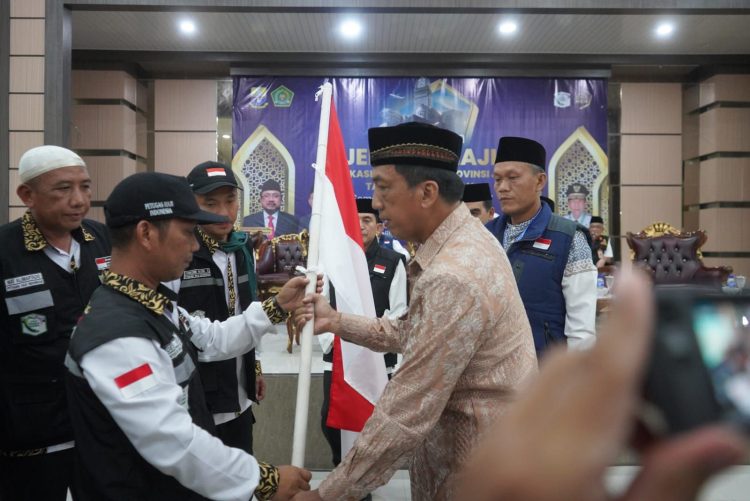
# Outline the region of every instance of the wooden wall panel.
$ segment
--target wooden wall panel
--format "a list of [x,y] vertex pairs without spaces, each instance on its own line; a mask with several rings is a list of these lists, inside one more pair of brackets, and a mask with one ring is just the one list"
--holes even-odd
[[621,152],[620,163],[622,184],[669,184],[678,185],[682,184],[682,139],[680,135],[622,135],[621,140]]
[[216,134],[211,132],[157,132],[155,134],[155,171],[184,176],[195,166],[203,161],[216,160]]
[[717,152],[750,152],[750,108],[715,108],[700,114],[700,140],[699,145],[700,155],[706,155]]
[[10,131],[40,131],[44,129],[44,95],[36,94],[9,94],[9,125]]
[[656,134],[680,134],[682,127],[682,84],[674,83],[622,83],[621,88],[621,133]]
[[10,55],[45,55],[45,19],[11,19],[10,26]]
[[15,56],[10,58],[9,73],[9,92],[34,93],[43,93],[45,89],[44,76],[44,58],[33,56]]
[[725,202],[739,202],[750,201],[750,158],[735,158],[720,157],[709,159],[700,163],[700,203]]
[[216,81],[210,80],[155,80],[155,116],[155,131],[216,131],[217,103],[217,92]]
[[636,233],[656,221],[663,221],[680,228],[682,224],[682,190],[680,186],[673,187],[627,186],[621,186],[621,231],[623,235],[629,231]]

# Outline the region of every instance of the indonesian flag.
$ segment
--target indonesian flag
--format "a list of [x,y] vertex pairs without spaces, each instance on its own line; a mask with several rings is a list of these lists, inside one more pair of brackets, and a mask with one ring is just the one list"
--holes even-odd
[[[375,318],[375,311],[368,267],[363,247],[359,221],[345,149],[334,105],[331,100],[325,173],[322,189],[316,188],[316,196],[322,196],[320,231],[319,262],[335,289],[337,311]],[[335,428],[357,432],[362,430],[387,382],[383,355],[342,340],[336,335],[334,342],[333,365],[329,412],[326,425]]]

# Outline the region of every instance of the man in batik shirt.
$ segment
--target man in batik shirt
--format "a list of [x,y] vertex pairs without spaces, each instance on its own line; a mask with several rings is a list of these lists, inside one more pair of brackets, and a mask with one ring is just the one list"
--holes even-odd
[[369,129],[369,142],[374,185],[373,206],[396,237],[421,244],[409,266],[411,297],[408,313],[399,320],[365,318],[333,311],[323,297],[307,298],[308,303],[314,302],[315,332],[334,332],[344,339],[377,351],[403,353],[403,363],[390,381],[355,444],[339,466],[322,482],[318,491],[300,495],[296,499],[359,499],[388,481],[397,469],[410,465],[412,500],[461,499],[454,485],[455,474],[484,433],[512,401],[519,387],[536,372],[537,363],[530,329],[508,260],[498,242],[461,202],[463,184],[456,172],[463,141],[452,132],[423,124],[411,123],[396,126]]

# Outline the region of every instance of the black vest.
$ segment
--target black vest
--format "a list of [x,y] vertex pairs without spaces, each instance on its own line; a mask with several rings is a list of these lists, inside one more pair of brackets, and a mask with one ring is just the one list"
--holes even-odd
[[74,273],[68,273],[48,258],[43,250],[30,251],[25,248],[22,227],[20,219],[0,227],[0,241],[2,245],[0,256],[1,299],[0,304],[0,450],[12,451],[38,448],[63,443],[74,439],[68,416],[64,385],[64,360],[72,330],[94,290],[100,285],[98,268],[107,266],[110,253],[109,236],[105,226],[93,221],[84,220],[83,225],[87,232],[94,236],[94,240],[86,242],[80,229],[72,233],[80,245],[80,268]]
[[[178,304],[192,314],[198,313],[212,320],[224,321],[229,317],[224,284],[221,271],[215,263],[209,250],[198,235],[200,248],[193,256],[191,264],[183,274],[179,295]],[[238,390],[236,358],[215,362],[200,362],[199,369],[209,411],[213,413],[239,412],[240,408]],[[237,280],[235,287],[242,312],[250,305],[253,299],[249,284],[244,252],[235,252]],[[255,372],[255,350],[251,350],[242,356],[245,369],[246,379],[245,383],[249,398],[256,401],[255,388],[256,381]]]
[[[376,317],[380,317],[390,308],[389,297],[390,289],[399,261],[404,262],[404,256],[397,252],[379,245],[378,240],[374,239],[365,251],[376,313]],[[386,367],[393,368],[397,362],[397,353],[384,353]],[[323,361],[333,362],[333,349],[323,356]],[[331,303],[335,308],[335,294],[331,286]]]
[[71,421],[75,434],[77,457],[80,464],[76,471],[80,492],[77,499],[85,501],[104,500],[204,500],[201,496],[183,486],[174,478],[159,471],[141,457],[80,373],[79,364],[84,355],[98,346],[122,337],[141,337],[155,341],[171,356],[176,380],[187,394],[186,402],[193,422],[211,433],[215,430],[212,417],[206,405],[199,374],[196,369],[197,361],[196,349],[190,341],[191,333],[183,318],[179,329],[163,315],[156,314],[135,301],[107,286],[102,286],[93,294],[87,311],[77,326],[69,347],[68,372],[66,377]]

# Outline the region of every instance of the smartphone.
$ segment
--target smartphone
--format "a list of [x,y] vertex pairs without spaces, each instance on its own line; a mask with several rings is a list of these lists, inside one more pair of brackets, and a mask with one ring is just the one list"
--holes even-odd
[[750,432],[750,296],[729,296],[716,292],[699,289],[666,289],[656,290],[657,311],[655,335],[644,387],[643,421],[651,432],[657,435],[673,435],[707,424],[720,421],[730,422]]

